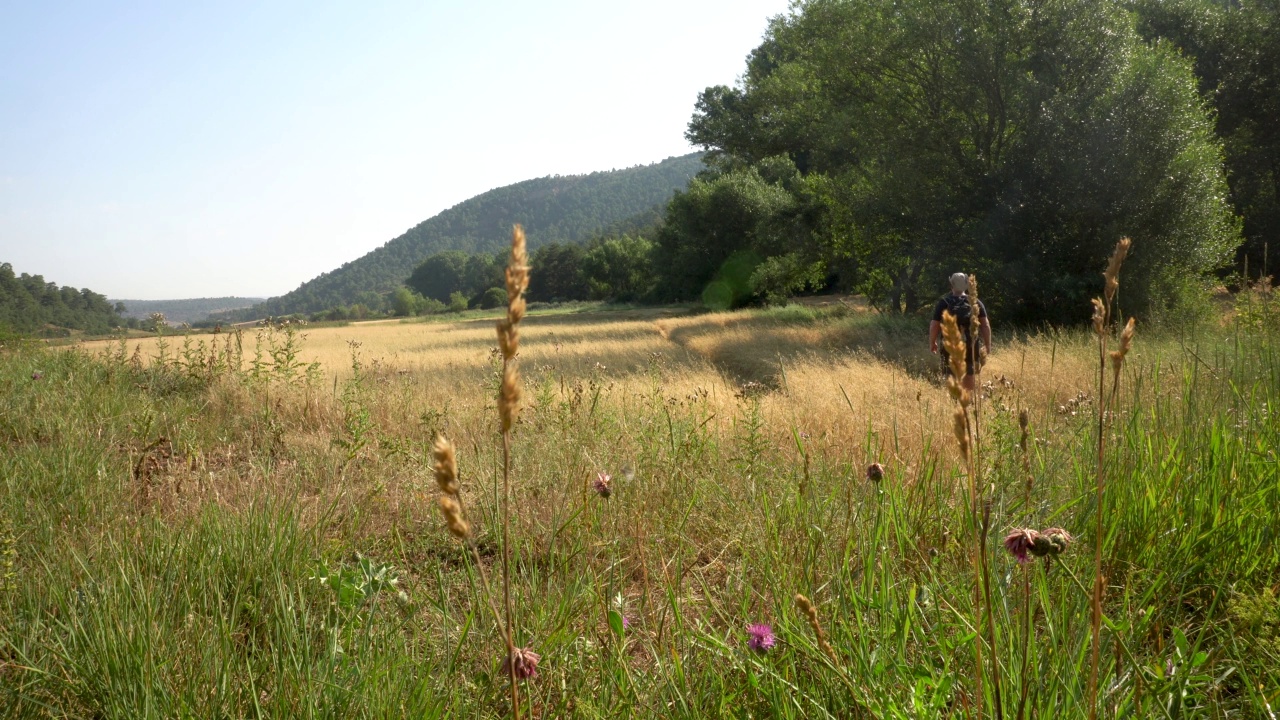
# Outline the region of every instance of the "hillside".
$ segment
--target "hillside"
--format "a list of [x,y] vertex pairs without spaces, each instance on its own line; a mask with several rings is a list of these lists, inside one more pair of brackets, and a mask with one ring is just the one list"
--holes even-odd
[[302,284],[297,290],[252,307],[250,311],[231,314],[243,318],[317,311],[358,302],[367,302],[372,294],[389,292],[400,286],[417,264],[432,254],[446,250],[495,251],[508,241],[511,225],[518,222],[524,225],[532,249],[552,241],[573,242],[585,239],[593,233],[664,203],[704,167],[699,152],[644,166],[573,176],[551,176],[522,182],[483,193],[434,216],[360,258]]
[[216,298],[204,298],[169,300],[138,300],[124,299],[110,301],[114,303],[122,303],[125,307],[123,314],[126,317],[145,319],[155,312],[163,313],[169,323],[197,322],[205,319],[212,313],[248,308],[265,300],[261,298],[234,297],[220,297]]
[[40,275],[16,274],[10,263],[0,263],[0,337],[9,332],[55,337],[69,335],[73,330],[91,334],[105,334],[125,324],[117,309],[102,295],[89,290],[66,286],[60,287],[55,283],[47,281]]

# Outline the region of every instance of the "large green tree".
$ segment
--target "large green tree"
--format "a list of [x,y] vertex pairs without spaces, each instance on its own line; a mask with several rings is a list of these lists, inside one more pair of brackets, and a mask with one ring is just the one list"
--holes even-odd
[[[1132,312],[1169,304],[1183,287],[1222,265],[1239,242],[1239,225],[1226,202],[1221,145],[1199,97],[1190,64],[1167,44],[1148,44],[1134,31],[1132,15],[1114,2],[1093,0],[1047,3],[1037,0],[807,0],[772,22],[738,86],[710,88],[701,95],[687,137],[710,151],[710,162],[734,177],[786,156],[802,177],[751,191],[784,216],[802,219],[831,268],[890,308],[910,311],[925,305],[950,271],[974,271],[986,280],[983,291],[990,304],[1015,319],[1064,321],[1079,318],[1099,283],[1095,269],[1121,235],[1133,235],[1136,249],[1126,265],[1125,307]],[[757,214],[736,225],[688,222],[690,203],[721,187],[711,182],[675,199],[668,210],[667,231],[683,245],[676,256],[711,259],[724,256],[725,227],[739,239],[771,222]],[[704,278],[705,268],[688,262],[674,269],[688,288]]]
[[1247,256],[1251,275],[1262,270],[1265,261],[1273,269],[1266,252],[1280,247],[1280,0],[1132,0],[1140,32],[1149,39],[1170,41],[1193,59],[1201,93],[1215,110],[1216,128],[1225,145],[1227,176],[1233,205],[1242,218],[1245,241],[1237,259],[1243,262]]
[[667,208],[666,222],[656,234],[655,263],[662,276],[659,292],[665,299],[688,299],[700,297],[710,291],[717,305],[736,305],[750,295],[749,278],[765,252],[779,245],[774,219],[786,216],[794,204],[793,196],[783,187],[765,179],[755,167],[748,167],[693,180],[686,191],[677,193]]

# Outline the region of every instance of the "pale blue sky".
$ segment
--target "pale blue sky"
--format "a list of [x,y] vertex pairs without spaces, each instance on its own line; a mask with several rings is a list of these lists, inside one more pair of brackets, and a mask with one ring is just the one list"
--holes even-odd
[[786,12],[789,0],[651,0],[644,3],[566,0],[539,2],[27,2],[0,0],[0,259],[17,270],[117,297],[160,299],[230,295],[277,295],[365,253],[447,207],[492,188],[535,177],[628,167],[691,151],[682,135],[701,88],[734,82],[773,15]]

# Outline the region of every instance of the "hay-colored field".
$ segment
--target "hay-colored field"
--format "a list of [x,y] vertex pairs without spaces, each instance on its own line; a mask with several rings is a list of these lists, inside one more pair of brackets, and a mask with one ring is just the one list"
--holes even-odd
[[[883,450],[904,459],[915,457],[926,440],[947,429],[951,408],[927,345],[927,323],[919,318],[883,318],[859,306],[833,302],[817,306],[696,314],[674,308],[531,315],[522,326],[521,365],[531,388],[550,383],[562,395],[576,383],[591,382],[605,389],[605,398],[624,403],[659,392],[671,403],[703,402],[713,416],[711,427],[728,430],[744,393],[758,395],[768,429],[779,444],[792,444],[791,428],[824,448],[862,446],[869,437],[878,438]],[[339,384],[350,377],[354,350],[363,366],[404,396],[403,418],[412,421],[425,408],[451,407],[458,416],[477,416],[492,403],[491,380],[497,368],[494,319],[485,317],[454,321],[376,321],[337,327],[301,328],[299,361],[319,364],[322,387],[337,395]],[[1096,362],[1083,335],[1042,335],[1012,339],[997,325],[994,346],[984,373],[988,394],[1004,406],[1030,407],[1038,414],[1070,413],[1072,399],[1087,398],[1096,381]],[[256,346],[281,341],[281,335],[259,329],[242,332],[243,363],[250,364]],[[227,345],[231,335],[168,336],[169,355],[181,354],[183,342]],[[158,355],[156,338],[127,342],[126,353],[146,360]],[[119,351],[118,343],[99,341],[81,345],[91,352]],[[394,413],[379,418],[395,426]]]

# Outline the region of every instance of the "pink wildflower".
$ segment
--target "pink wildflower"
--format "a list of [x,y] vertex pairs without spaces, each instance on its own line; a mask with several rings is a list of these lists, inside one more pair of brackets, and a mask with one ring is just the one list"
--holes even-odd
[[747,626],[747,632],[749,636],[748,646],[751,650],[762,653],[773,647],[777,641],[769,624],[751,624]]

